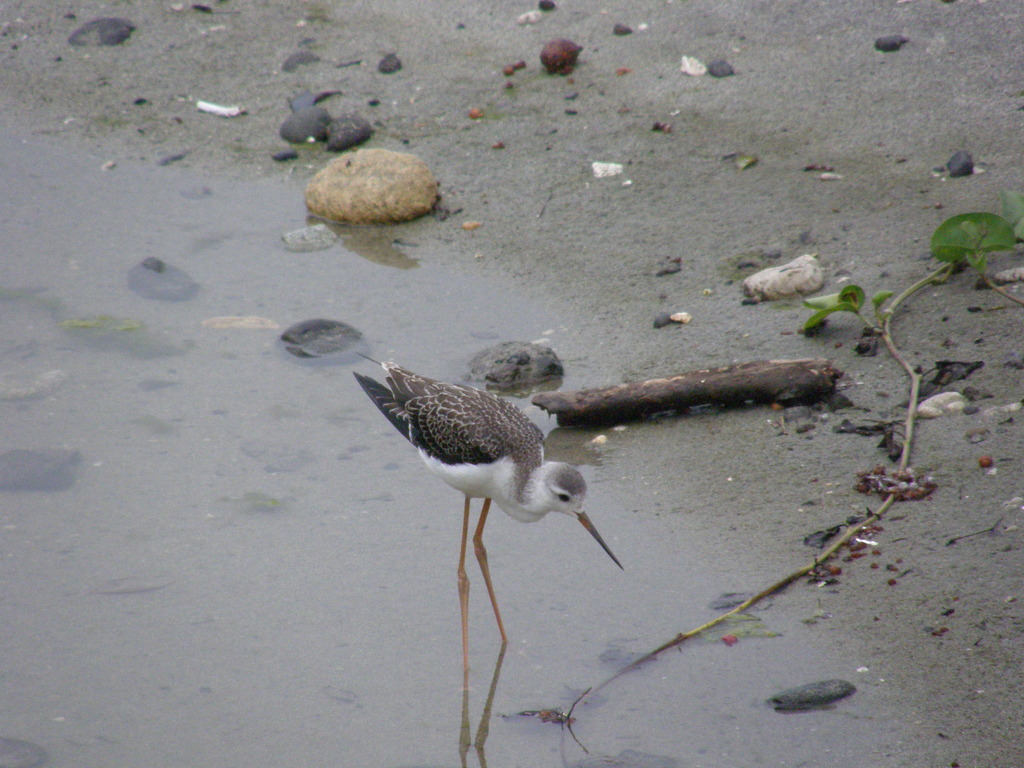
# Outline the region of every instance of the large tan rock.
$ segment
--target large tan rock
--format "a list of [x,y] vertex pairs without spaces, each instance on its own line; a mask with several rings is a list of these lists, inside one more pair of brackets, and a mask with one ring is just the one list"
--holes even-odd
[[425,163],[415,156],[381,149],[362,149],[339,156],[317,173],[306,188],[306,205],[313,214],[334,222],[357,224],[373,224],[396,223],[412,219],[431,211],[438,197],[437,182]]

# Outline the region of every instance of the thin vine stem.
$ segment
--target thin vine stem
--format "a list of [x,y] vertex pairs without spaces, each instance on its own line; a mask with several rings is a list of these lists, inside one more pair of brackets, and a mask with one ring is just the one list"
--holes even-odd
[[[683,632],[622,668],[598,685],[585,692],[581,699],[605,687],[615,680],[652,660],[664,651],[677,646],[689,639],[709,630],[730,618],[746,610],[810,573],[827,560],[865,528],[879,522],[895,501],[897,495],[889,494],[878,508],[861,522],[850,526],[817,557],[811,562],[792,572],[726,612],[691,630]],[[908,467],[913,443],[917,404],[920,392],[921,376],[903,355],[894,342],[891,325],[894,313],[898,306],[919,291],[933,284],[944,282],[952,271],[952,265],[945,264],[892,298],[884,311],[876,310],[878,327],[871,323],[858,312],[854,313],[870,328],[878,328],[889,353],[905,372],[910,382],[909,400],[904,422],[905,434],[898,468],[901,472]]]
[[1024,301],[1010,293],[1009,291],[995,283],[985,272],[980,272],[981,276],[987,286],[998,293],[1005,298],[1018,304],[1019,305],[1024,306]]

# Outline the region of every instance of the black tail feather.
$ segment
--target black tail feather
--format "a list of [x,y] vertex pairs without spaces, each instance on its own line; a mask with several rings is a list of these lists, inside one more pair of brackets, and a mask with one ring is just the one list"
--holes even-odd
[[404,437],[411,440],[409,431],[410,427],[408,420],[404,418],[402,409],[395,400],[393,393],[388,388],[372,378],[353,372],[356,380],[381,412]]

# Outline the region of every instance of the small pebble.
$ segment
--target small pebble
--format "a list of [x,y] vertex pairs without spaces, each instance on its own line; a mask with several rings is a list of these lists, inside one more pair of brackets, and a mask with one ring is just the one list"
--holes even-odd
[[625,36],[633,33],[632,28],[625,24],[620,23],[616,23],[613,27],[612,31],[614,35],[619,36]]
[[874,43],[876,50],[883,52],[891,52],[899,50],[905,43],[909,42],[909,38],[899,35],[888,35],[877,38]]
[[567,39],[556,39],[548,42],[541,51],[540,60],[546,71],[550,74],[568,75],[572,72],[582,47]]
[[159,158],[156,163],[159,166],[166,166],[183,159],[187,156],[188,152],[179,152]]
[[552,0],[539,0],[538,6],[539,10],[546,12],[552,11],[556,9],[556,3]]
[[277,162],[285,162],[297,159],[299,154],[293,149],[289,148],[278,152],[272,155],[272,159]]
[[662,313],[655,317],[653,322],[653,326],[655,329],[664,327],[672,324],[673,322],[669,313]]
[[966,150],[959,150],[953,154],[947,163],[946,167],[951,177],[959,177],[972,175],[974,168],[974,164],[972,156]]
[[327,125],[327,142],[326,147],[329,151],[340,152],[368,140],[373,135],[373,130],[369,122],[357,114],[345,114],[334,119]]
[[391,74],[402,69],[402,62],[395,53],[389,53],[382,58],[378,64],[378,71],[384,74]]
[[541,12],[535,10],[523,14],[517,17],[517,24],[522,25],[538,24],[542,17]]
[[98,18],[87,23],[77,29],[68,39],[69,44],[77,46],[112,46],[120,44],[127,40],[135,28],[129,20],[121,18]]
[[714,77],[719,78],[731,76],[735,74],[734,68],[726,60],[714,60],[707,65],[707,73]]

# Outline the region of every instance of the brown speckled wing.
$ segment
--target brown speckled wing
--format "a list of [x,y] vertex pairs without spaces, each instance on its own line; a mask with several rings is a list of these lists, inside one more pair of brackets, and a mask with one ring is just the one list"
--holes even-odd
[[414,445],[445,464],[489,463],[510,455],[526,469],[541,463],[543,433],[514,405],[488,392],[470,387],[446,383],[424,377],[390,363],[385,363],[388,388],[364,376],[356,375],[357,380],[382,412]]

